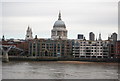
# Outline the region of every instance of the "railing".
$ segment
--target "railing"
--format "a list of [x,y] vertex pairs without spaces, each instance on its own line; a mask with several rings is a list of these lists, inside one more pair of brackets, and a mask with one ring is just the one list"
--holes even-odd
[[14,45],[0,45],[0,49],[3,53],[3,61],[5,62],[9,62],[9,58],[8,53],[11,49],[16,49],[21,51],[20,55],[22,55],[24,52],[24,50],[19,48]]

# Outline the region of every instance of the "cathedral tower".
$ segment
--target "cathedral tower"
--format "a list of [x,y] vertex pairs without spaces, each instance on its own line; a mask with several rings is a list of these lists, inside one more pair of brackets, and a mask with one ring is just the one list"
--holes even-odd
[[58,20],[54,23],[53,29],[51,31],[51,38],[54,39],[62,39],[66,40],[67,38],[67,33],[66,26],[64,22],[65,21],[62,21],[61,17],[61,13],[59,12]]
[[32,33],[32,29],[28,26],[28,28],[26,32],[26,38],[24,39],[28,40],[33,39]]

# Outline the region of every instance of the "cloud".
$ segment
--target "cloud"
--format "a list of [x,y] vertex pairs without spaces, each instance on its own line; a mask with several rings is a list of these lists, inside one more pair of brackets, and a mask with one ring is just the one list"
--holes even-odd
[[[58,11],[61,10],[62,14],[62,20],[65,21],[67,28],[69,31],[69,38],[76,38],[77,33],[84,33],[86,36],[87,37],[89,31],[93,31],[96,33],[100,31],[101,32],[104,34],[103,37],[105,39],[107,38],[106,31],[109,33],[112,33],[113,31],[117,31],[117,18],[118,18],[117,0],[104,0],[106,1],[100,0],[84,0],[86,1],[80,0],[75,0],[77,1],[71,0],[50,0],[52,1],[46,0],[40,0],[37,2],[31,2],[34,0],[31,0],[24,2],[14,2],[17,0],[13,0],[13,2],[7,2],[7,0],[5,0],[2,5],[3,12],[3,32],[8,38],[12,36],[16,38],[21,37],[21,38],[25,38],[25,32],[27,28],[28,24],[29,25],[32,27],[33,31],[34,34],[38,34],[38,36],[43,37],[50,38],[50,32],[52,28],[54,23],[58,18]],[[20,33],[17,32],[19,31]],[[35,0],[36,1],[38,0]],[[13,33],[15,34],[12,34]]]

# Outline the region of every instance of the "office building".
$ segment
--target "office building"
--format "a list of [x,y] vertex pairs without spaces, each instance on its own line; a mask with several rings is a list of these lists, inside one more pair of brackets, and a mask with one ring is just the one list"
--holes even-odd
[[92,32],[90,32],[89,35],[89,40],[94,41],[95,39],[95,34]]
[[114,42],[118,41],[117,40],[117,33],[112,33],[111,37]]
[[77,40],[78,39],[84,40],[82,39],[84,39],[84,35],[82,34],[78,34]]

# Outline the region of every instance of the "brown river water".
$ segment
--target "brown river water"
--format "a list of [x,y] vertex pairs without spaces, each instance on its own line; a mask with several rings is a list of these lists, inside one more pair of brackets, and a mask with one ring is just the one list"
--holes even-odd
[[103,63],[91,62],[87,62],[71,61],[55,61],[49,62],[41,61],[39,62],[15,62],[3,63],[2,66],[2,78],[5,79],[118,79],[118,64],[116,63]]

